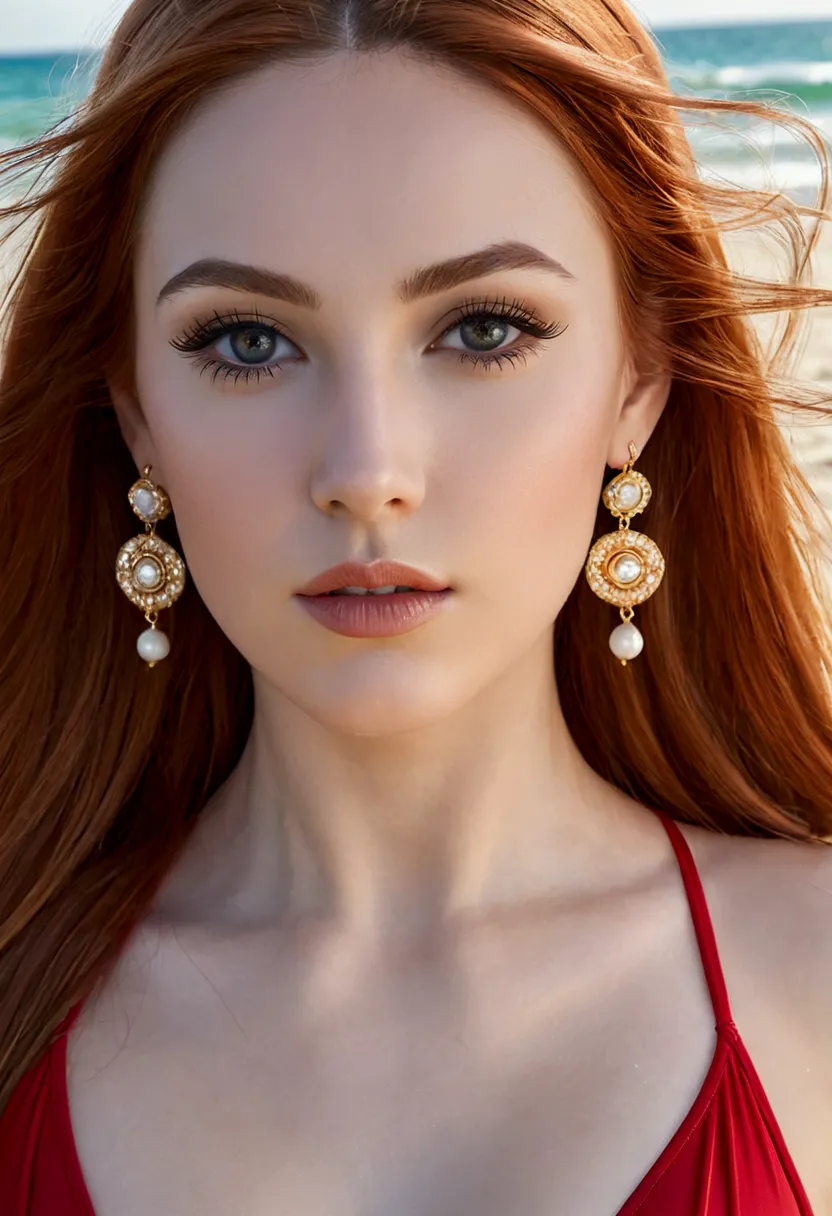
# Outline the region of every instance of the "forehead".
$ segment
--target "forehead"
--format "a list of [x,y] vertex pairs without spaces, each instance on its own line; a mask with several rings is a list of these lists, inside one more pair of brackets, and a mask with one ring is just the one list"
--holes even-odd
[[204,100],[175,135],[158,161],[145,208],[139,243],[139,276],[151,291],[189,261],[208,255],[264,265],[325,285],[341,274],[354,286],[357,279],[389,282],[419,265],[464,253],[500,240],[517,239],[538,245],[581,278],[611,276],[612,252],[580,173],[554,133],[507,96],[444,68],[420,62],[395,50],[377,54],[339,53],[312,63],[277,63],[237,81]]

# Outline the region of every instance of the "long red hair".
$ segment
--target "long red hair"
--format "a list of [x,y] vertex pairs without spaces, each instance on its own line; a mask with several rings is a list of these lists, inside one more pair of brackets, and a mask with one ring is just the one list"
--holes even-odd
[[[579,578],[555,625],[555,673],[567,724],[583,754],[600,775],[647,805],[724,832],[818,840],[832,834],[832,619],[821,563],[821,513],[776,424],[785,411],[825,410],[824,398],[783,378],[800,310],[832,302],[832,293],[803,282],[828,202],[826,145],[808,121],[749,103],[706,101],[671,93],[655,45],[621,0],[179,0],[134,0],[106,49],[91,93],[69,120],[0,158],[1,183],[39,171],[28,193],[0,213],[28,242],[6,301],[0,417],[0,1112],[69,1009],[108,973],[188,838],[203,805],[236,764],[251,726],[251,674],[191,587],[169,615],[175,658],[149,671],[135,653],[136,618],[114,579],[115,553],[136,527],[125,494],[137,474],[116,422],[104,376],[131,376],[132,250],[146,183],[172,130],[197,103],[232,78],[283,58],[398,46],[488,83],[547,123],[580,164],[617,251],[623,321],[628,337],[674,370],[670,402],[639,465],[655,488],[649,530],[668,559],[663,591],[640,610],[650,646],[626,671],[609,654],[610,611]],[[823,175],[817,207],[802,207],[784,197],[707,184],[697,173],[680,115],[684,110],[738,112],[784,123],[816,151]],[[788,283],[765,283],[729,271],[719,229],[763,222],[780,232],[793,261]],[[778,350],[768,358],[747,317],[775,310],[788,320]],[[178,545],[174,521],[160,530]],[[609,528],[599,505],[597,536]]]

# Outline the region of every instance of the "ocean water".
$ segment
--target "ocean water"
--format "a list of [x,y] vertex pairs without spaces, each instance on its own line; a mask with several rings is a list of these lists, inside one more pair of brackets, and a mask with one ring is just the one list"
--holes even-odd
[[[828,143],[832,137],[832,20],[771,23],[653,31],[674,89],[683,95],[759,102],[807,118]],[[709,115],[694,117],[689,112],[683,117],[704,176],[731,184],[778,189],[803,202],[814,203],[820,179],[816,156],[805,143],[774,123]]]
[[[808,118],[827,140],[832,138],[832,21],[805,22],[657,30],[653,33],[663,55],[673,88],[684,95],[761,101]],[[772,124],[706,115],[684,118],[703,175],[740,185],[775,187],[802,201],[813,202],[820,175],[812,152],[790,134]],[[0,55],[0,150],[32,138],[72,110],[90,88],[98,61],[91,51],[44,56],[13,57]]]

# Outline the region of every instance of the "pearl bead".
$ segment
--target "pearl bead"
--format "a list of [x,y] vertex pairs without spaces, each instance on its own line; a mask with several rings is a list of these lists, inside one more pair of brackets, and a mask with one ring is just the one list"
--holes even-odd
[[623,553],[613,564],[613,572],[617,580],[622,583],[627,584],[635,582],[640,576],[642,572],[642,565],[638,558],[629,553]]
[[610,649],[617,658],[623,661],[633,659],[641,653],[644,643],[643,636],[636,626],[628,622],[619,625],[612,631],[609,641]]
[[153,663],[164,659],[170,653],[170,643],[167,635],[157,629],[151,628],[140,634],[137,640],[137,648],[139,655],[149,663]]
[[640,486],[635,482],[629,481],[625,481],[618,486],[615,494],[616,504],[619,508],[625,511],[633,510],[640,503],[642,496],[642,491]]
[[152,589],[159,585],[163,580],[163,576],[159,566],[156,562],[148,558],[143,558],[137,565],[134,572],[134,580],[142,587],[148,589]]
[[156,496],[149,490],[145,488],[139,488],[134,494],[133,499],[134,505],[140,514],[149,520],[155,513],[157,506]]

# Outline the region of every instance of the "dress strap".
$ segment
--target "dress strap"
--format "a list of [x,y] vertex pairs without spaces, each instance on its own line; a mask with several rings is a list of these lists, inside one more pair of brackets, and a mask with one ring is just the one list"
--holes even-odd
[[678,824],[665,812],[656,809],[656,814],[663,824],[676,854],[682,876],[700,952],[703,968],[711,997],[717,1028],[722,1024],[734,1024],[713,927],[700,877],[689,845]]

